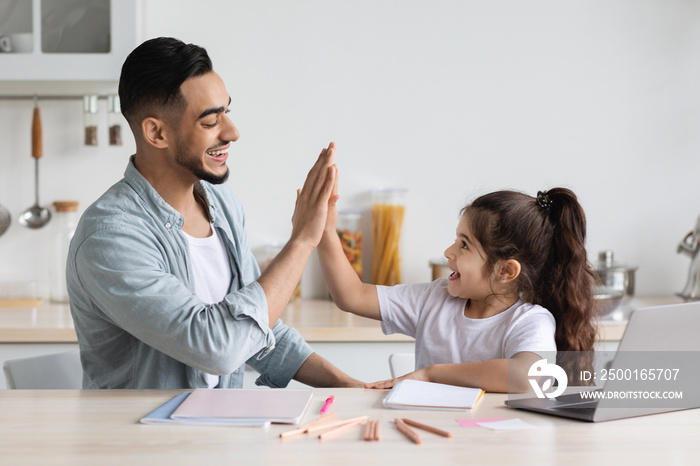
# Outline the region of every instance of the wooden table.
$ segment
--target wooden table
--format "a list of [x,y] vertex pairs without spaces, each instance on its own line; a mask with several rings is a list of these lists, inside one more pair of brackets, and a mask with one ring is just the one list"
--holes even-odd
[[[357,389],[314,389],[314,399],[302,423],[315,419],[324,399],[332,394],[336,397],[333,409],[341,419],[364,414],[382,421],[382,439],[378,442],[363,442],[359,427],[334,439],[322,441],[308,435],[279,439],[279,433],[292,427],[275,424],[267,428],[173,426],[139,424],[140,418],[179,392],[170,390],[131,390],[0,391],[0,450],[3,464],[81,464],[160,465],[164,464],[317,465],[331,466],[377,464],[385,465],[506,464],[697,464],[700,448],[697,436],[700,419],[700,409],[593,424],[525,412],[504,406],[505,395],[487,393],[471,412],[405,411],[384,409],[381,401],[387,392]],[[452,432],[454,437],[449,439],[421,432],[422,445],[412,444],[395,429],[392,420],[396,417],[408,417]],[[492,431],[482,427],[464,428],[455,423],[455,418],[493,418],[519,418],[533,425],[535,429],[516,431]]]

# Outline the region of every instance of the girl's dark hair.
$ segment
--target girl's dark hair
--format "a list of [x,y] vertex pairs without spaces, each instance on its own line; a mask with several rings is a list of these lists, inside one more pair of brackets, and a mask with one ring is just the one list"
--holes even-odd
[[521,264],[521,273],[516,281],[517,293],[525,301],[540,305],[551,312],[556,322],[555,340],[558,352],[587,352],[566,365],[571,366],[570,380],[578,381],[578,371],[591,363],[596,331],[592,321],[595,315],[593,288],[596,276],[588,260],[585,248],[586,230],[585,214],[574,193],[567,188],[554,188],[535,197],[513,191],[499,191],[481,196],[463,209],[462,213],[467,213],[472,234],[482,247],[486,256],[486,273],[490,275],[499,260],[515,259]]
[[205,49],[192,44],[187,44],[175,38],[161,37],[145,41],[130,53],[123,64],[119,84],[119,95],[122,114],[131,125],[139,125],[143,118],[153,114],[154,110],[169,108],[183,110],[186,104],[180,90],[182,83],[189,78],[202,75],[212,71],[212,63]]

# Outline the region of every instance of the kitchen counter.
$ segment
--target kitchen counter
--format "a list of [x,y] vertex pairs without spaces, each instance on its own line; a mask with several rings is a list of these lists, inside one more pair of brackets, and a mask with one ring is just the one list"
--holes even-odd
[[[415,347],[413,338],[402,335],[383,335],[379,322],[340,311],[331,301],[302,299],[289,304],[282,316],[284,322],[296,329],[315,351],[341,370],[358,380],[367,381],[383,380],[390,377],[388,360],[394,354],[414,354]],[[66,304],[45,303],[35,307],[0,307],[0,365],[6,360],[22,358],[78,349],[77,340],[69,308]],[[630,311],[628,307],[610,317],[599,321],[596,351],[600,351],[601,358],[612,358],[626,326]],[[634,301],[631,305],[638,307],[682,301],[669,297],[661,297]],[[257,374],[247,367],[244,387],[253,387]],[[0,372],[0,390],[5,386],[4,376]],[[292,380],[289,387],[303,384]]]
[[[316,299],[302,299],[289,304],[282,315],[282,320],[288,325],[298,330],[307,342],[369,342],[392,341],[413,341],[412,338],[402,335],[384,335],[378,322],[341,311],[331,301]],[[45,303],[36,307],[0,307],[0,343],[73,343],[77,342],[68,304]],[[610,318],[601,319],[598,324],[598,341],[619,341],[625,329],[630,308],[682,302],[680,298],[664,296],[660,297],[636,298],[625,310]]]
[[[305,340],[312,342],[413,342],[412,338],[402,335],[383,335],[379,322],[349,314],[339,310],[330,300],[308,300],[302,299],[289,304],[281,319],[288,325],[298,330]],[[0,307],[0,343],[78,343],[68,304],[45,303],[35,307]]]
[[[412,338],[402,335],[383,335],[379,322],[349,314],[339,310],[331,301],[302,299],[289,304],[282,316],[283,321],[288,325],[295,328],[308,342],[412,342]],[[76,343],[77,341],[68,304],[45,303],[37,307],[0,307],[0,343]],[[608,341],[619,341],[624,331],[631,308],[671,303],[682,302],[681,298],[671,297],[636,298],[623,312],[618,312],[611,318],[601,319],[598,324],[598,340],[603,342]]]

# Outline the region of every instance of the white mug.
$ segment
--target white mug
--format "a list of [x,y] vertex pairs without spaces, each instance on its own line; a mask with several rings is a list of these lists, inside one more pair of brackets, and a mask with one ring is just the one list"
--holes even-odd
[[17,33],[13,34],[8,34],[11,44],[11,53],[31,53],[33,50],[33,40],[34,38],[32,33]]
[[8,36],[0,36],[0,52],[11,52],[12,48],[11,42]]

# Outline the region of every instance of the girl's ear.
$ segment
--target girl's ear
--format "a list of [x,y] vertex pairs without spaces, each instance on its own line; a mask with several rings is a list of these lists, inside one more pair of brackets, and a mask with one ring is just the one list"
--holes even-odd
[[167,132],[166,134],[165,122],[161,119],[153,117],[148,117],[143,120],[141,124],[141,128],[144,140],[150,145],[159,149],[162,149],[168,147]]
[[517,260],[513,259],[509,259],[499,264],[499,268],[498,279],[499,283],[507,283],[517,278],[521,271],[521,265]]

